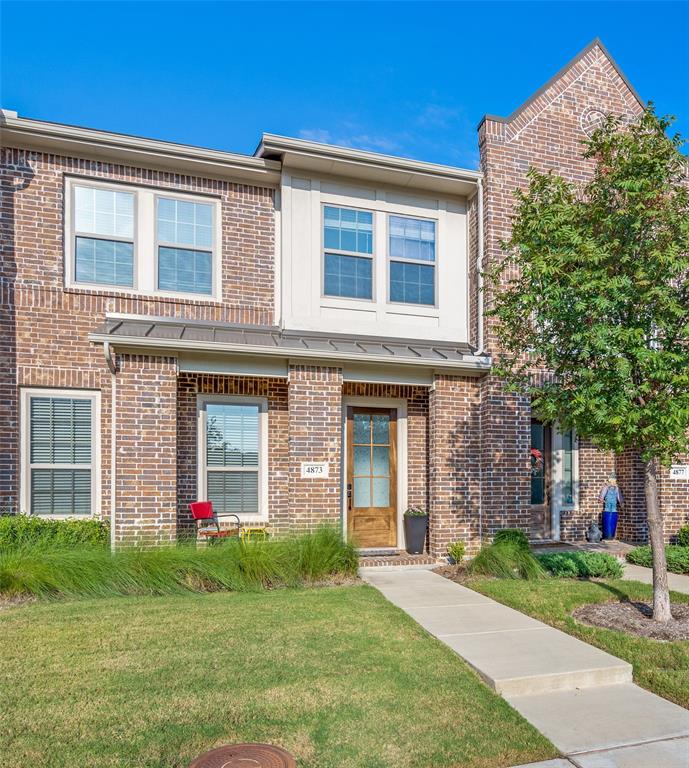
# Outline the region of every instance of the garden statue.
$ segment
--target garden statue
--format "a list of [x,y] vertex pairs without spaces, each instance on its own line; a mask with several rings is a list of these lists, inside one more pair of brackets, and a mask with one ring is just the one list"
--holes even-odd
[[607,539],[611,539],[615,537],[618,515],[618,505],[623,504],[623,499],[621,491],[617,483],[616,475],[613,472],[608,479],[608,484],[601,489],[599,496],[599,501],[604,503],[603,518],[603,538]]
[[601,541],[602,537],[602,533],[599,527],[595,521],[592,521],[586,533],[586,540],[591,543],[597,543]]

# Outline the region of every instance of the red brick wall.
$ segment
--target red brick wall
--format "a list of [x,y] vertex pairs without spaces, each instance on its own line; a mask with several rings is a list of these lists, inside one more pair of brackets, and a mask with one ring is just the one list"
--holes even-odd
[[[593,119],[600,113],[632,116],[640,113],[641,106],[603,51],[596,45],[508,122],[486,117],[479,129],[479,141],[484,182],[484,232],[485,244],[484,267],[489,268],[503,257],[500,242],[509,238],[511,216],[514,206],[514,189],[526,186],[526,172],[531,165],[541,170],[551,169],[571,180],[584,181],[591,172],[591,162],[581,159],[582,142]],[[483,441],[484,513],[489,530],[511,524],[529,530],[529,431],[530,409],[527,401],[500,393],[500,386],[489,378],[484,381],[481,413]],[[581,505],[578,511],[562,516],[562,537],[581,538],[589,520],[598,513],[596,497],[612,463],[611,457],[600,456],[591,446],[582,445],[580,454]],[[487,319],[485,330],[486,347],[494,356],[498,356],[493,319]],[[490,308],[493,298],[488,285],[484,297],[486,309]]]
[[176,535],[177,484],[177,403],[176,360],[172,358],[137,355],[120,355],[118,359],[118,368],[116,391],[116,485],[115,542],[139,545],[143,544],[172,542]]
[[[2,238],[0,247],[0,507],[16,509],[18,490],[18,385],[37,385],[102,388],[102,442],[105,451],[108,431],[109,379],[101,348],[88,342],[87,335],[103,321],[106,312],[115,312],[273,325],[274,317],[274,192],[270,189],[120,165],[5,147],[0,155],[0,222]],[[222,206],[222,302],[142,297],[132,294],[64,288],[63,207],[65,173],[189,192],[210,193],[220,198]],[[108,508],[109,484],[104,461],[103,509]]]
[[[341,519],[342,373],[341,368],[311,365],[291,365],[289,371],[288,406],[289,446],[289,489],[290,513],[293,527],[297,529],[311,528],[320,521],[338,524]],[[326,478],[301,478],[301,465],[303,461],[310,462],[328,461],[330,475]]]
[[[663,515],[665,536],[668,541],[674,542],[679,528],[689,524],[689,480],[683,480],[671,479],[667,468],[662,468],[659,479],[659,490],[661,511]],[[676,464],[689,464],[689,454],[677,457]]]
[[266,398],[268,402],[268,508],[270,520],[270,528],[274,531],[284,531],[290,527],[289,478],[288,406],[287,383],[284,379],[241,377],[204,374],[180,373],[178,383],[177,443],[178,448],[177,467],[178,519],[179,532],[190,532],[194,530],[188,504],[198,499],[197,484],[197,402],[199,394],[241,395]]
[[480,381],[474,378],[436,375],[429,396],[429,477],[430,500],[429,543],[430,553],[437,557],[445,556],[448,544],[459,539],[466,543],[470,551],[475,550],[480,540],[481,515],[480,444]]

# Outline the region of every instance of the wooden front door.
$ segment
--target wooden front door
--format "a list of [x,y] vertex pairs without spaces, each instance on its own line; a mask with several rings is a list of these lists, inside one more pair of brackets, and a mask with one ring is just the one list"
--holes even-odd
[[347,408],[347,516],[348,538],[361,548],[396,547],[397,541],[397,409],[353,407]]
[[531,534],[533,538],[550,539],[552,535],[551,514],[551,487],[552,483],[551,460],[551,427],[536,419],[532,419],[531,424]]

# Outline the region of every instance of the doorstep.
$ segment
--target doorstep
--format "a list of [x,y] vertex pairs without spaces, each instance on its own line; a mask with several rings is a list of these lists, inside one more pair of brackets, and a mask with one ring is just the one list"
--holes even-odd
[[437,559],[427,554],[410,554],[403,550],[359,550],[359,567],[368,569],[373,568],[384,570],[390,568],[415,568],[428,569],[437,567],[440,563]]

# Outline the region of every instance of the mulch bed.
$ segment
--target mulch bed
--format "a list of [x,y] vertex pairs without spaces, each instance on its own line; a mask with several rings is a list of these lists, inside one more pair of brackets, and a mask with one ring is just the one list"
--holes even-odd
[[586,605],[578,608],[571,614],[576,620],[586,625],[611,629],[643,637],[664,641],[689,640],[689,603],[671,603],[672,620],[666,624],[658,624],[652,620],[652,606],[642,602],[625,601]]
[[453,565],[443,565],[433,569],[433,572],[438,574],[461,585],[466,585],[470,582],[472,577],[467,571],[465,565],[451,564]]

